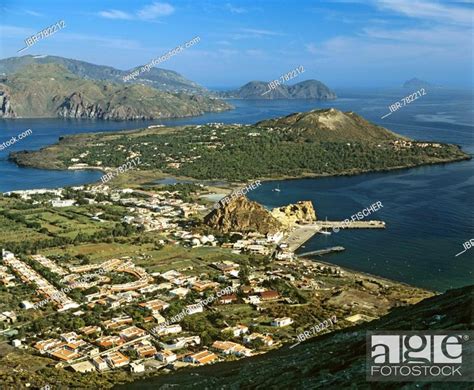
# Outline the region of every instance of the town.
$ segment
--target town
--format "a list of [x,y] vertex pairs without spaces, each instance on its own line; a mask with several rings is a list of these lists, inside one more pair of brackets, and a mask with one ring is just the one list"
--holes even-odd
[[[35,224],[28,220],[26,226],[36,234],[54,232],[57,240],[62,228],[70,227],[58,217],[76,218],[93,233],[71,241],[65,238],[31,251],[23,242],[4,245],[0,270],[0,290],[3,295],[18,297],[18,307],[2,303],[0,309],[1,336],[17,349],[52,359],[56,368],[82,373],[126,370],[137,374],[244,358],[264,353],[296,340],[298,335],[318,320],[336,315],[339,320],[329,331],[376,318],[394,305],[403,304],[427,295],[425,291],[388,281],[344,271],[339,267],[299,257],[293,251],[299,246],[287,244],[298,228],[280,230],[265,234],[257,232],[217,232],[195,221],[206,215],[213,207],[202,196],[207,190],[193,185],[193,201],[187,200],[188,193],[178,186],[176,190],[114,189],[102,184],[68,189],[18,191],[4,194],[0,201],[8,203],[10,212],[0,214],[18,224],[26,221],[12,214],[12,209],[27,210],[30,218],[36,211],[42,215]],[[101,238],[101,229],[88,226],[109,226],[112,221],[124,227],[113,241]],[[383,306],[376,303],[381,294],[387,299]],[[118,245],[117,256],[106,250]],[[140,249],[131,252],[123,250],[133,246]],[[87,255],[76,251],[91,249]],[[162,253],[169,254],[159,260]]]

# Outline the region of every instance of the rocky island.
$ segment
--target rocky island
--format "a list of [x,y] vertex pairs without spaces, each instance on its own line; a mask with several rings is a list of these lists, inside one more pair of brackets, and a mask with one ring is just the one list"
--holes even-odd
[[337,98],[336,93],[334,92],[321,82],[317,80],[307,80],[291,85],[282,84],[269,91],[268,82],[258,81],[251,81],[240,88],[236,90],[217,93],[220,97],[226,98],[247,99],[304,99],[327,100],[332,100]]
[[405,81],[404,85],[403,83],[403,88],[409,88],[413,89],[424,88],[436,87],[436,86],[428,82],[415,77],[409,80]]

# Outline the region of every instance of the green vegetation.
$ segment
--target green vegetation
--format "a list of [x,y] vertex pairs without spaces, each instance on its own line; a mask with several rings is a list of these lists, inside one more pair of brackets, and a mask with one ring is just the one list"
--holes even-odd
[[79,77],[61,65],[54,63],[47,64],[31,64],[23,67],[18,72],[8,76],[0,84],[0,91],[4,91],[11,104],[11,112],[0,112],[0,116],[12,118],[19,117],[27,118],[42,117],[89,118],[123,120],[184,117],[200,115],[209,111],[222,111],[232,108],[227,103],[209,97],[189,95],[181,92],[176,94],[159,90],[145,85],[135,84],[118,84],[105,81],[96,81]]
[[[34,253],[40,249],[71,244],[77,245],[82,242],[90,242],[113,241],[120,236],[129,236],[138,230],[134,227],[120,222],[121,216],[125,215],[125,207],[114,205],[87,205],[59,208],[54,208],[46,203],[35,204],[33,199],[26,201],[14,198],[0,196],[0,245],[16,253]],[[95,214],[100,214],[100,221],[92,219]],[[77,199],[82,199],[79,195]]]
[[[470,158],[455,145],[412,142],[385,129],[371,124],[353,113],[344,113],[334,110],[322,110],[303,114],[296,114],[276,120],[264,121],[254,126],[224,125],[189,126],[180,128],[82,135],[63,138],[58,144],[37,152],[23,152],[11,154],[18,164],[48,168],[65,168],[71,166],[71,159],[90,166],[118,167],[134,156],[140,156],[140,165],[131,172],[151,171],[200,179],[224,179],[230,181],[242,181],[259,178],[298,177],[314,175],[329,175],[352,174],[371,171],[385,170],[466,159]],[[394,141],[407,143],[401,147]]]
[[[136,69],[124,70],[120,70],[109,66],[97,65],[83,61],[50,55],[41,57],[29,55],[6,58],[0,60],[0,72],[8,75],[16,73],[26,66],[33,64],[55,64],[63,66],[70,72],[79,77],[94,80],[105,80],[111,82],[122,82],[123,78]],[[160,90],[172,92],[181,92],[196,93],[202,95],[209,95],[209,91],[192,81],[187,79],[175,71],[154,67],[149,71],[138,75],[137,79],[128,81],[127,84],[136,83],[144,83]]]

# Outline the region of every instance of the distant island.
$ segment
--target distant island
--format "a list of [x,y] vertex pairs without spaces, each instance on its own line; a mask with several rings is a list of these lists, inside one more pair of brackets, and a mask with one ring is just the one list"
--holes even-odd
[[408,80],[403,84],[403,88],[423,88],[434,87],[436,86],[426,81],[417,78],[413,78],[409,80]]
[[270,90],[268,82],[260,81],[251,81],[240,88],[236,90],[217,93],[219,97],[226,98],[251,99],[306,99],[329,100],[336,99],[336,94],[320,81],[314,80],[306,80],[293,85],[289,85],[283,84],[278,86],[274,89]]
[[[62,137],[57,144],[35,151],[12,152],[10,159],[23,166],[51,169],[88,169],[95,168],[107,171],[123,164],[129,159],[139,156],[141,162],[137,169],[149,179],[164,175],[209,180],[243,181],[260,178],[281,178],[359,174],[365,172],[389,170],[470,159],[469,155],[463,152],[457,145],[414,141],[369,122],[353,112],[344,112],[334,109],[321,109],[267,120],[251,125],[213,123],[205,125],[153,128],[123,132],[85,134]],[[140,176],[134,168],[134,176]]]
[[[17,71],[0,78],[0,118],[78,118],[112,120],[141,120],[184,117],[201,115],[206,112],[218,112],[231,109],[232,106],[220,100],[210,96],[191,94],[184,92],[172,92],[160,90],[147,85],[139,84],[128,84],[95,80],[85,77],[83,72],[71,72],[66,65],[55,63],[33,63],[16,68],[12,65],[8,69]],[[11,65],[6,59],[4,63]]]

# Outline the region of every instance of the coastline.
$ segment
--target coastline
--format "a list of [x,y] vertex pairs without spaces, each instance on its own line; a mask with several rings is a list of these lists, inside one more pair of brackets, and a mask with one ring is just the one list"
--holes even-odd
[[301,259],[305,261],[310,261],[311,263],[315,263],[333,267],[337,267],[341,269],[354,276],[358,276],[365,277],[396,284],[411,288],[415,288],[424,290],[432,293],[436,295],[442,294],[443,292],[437,290],[429,289],[423,287],[419,287],[396,279],[389,279],[389,278],[370,273],[357,270],[343,266],[338,265],[334,263],[331,263],[327,261],[317,259],[307,256],[300,257],[299,258],[297,254],[298,259]]
[[[441,159],[441,160],[403,166],[398,166],[386,168],[362,170],[362,169],[342,171],[338,173],[328,174],[322,174],[308,173],[298,176],[287,176],[285,175],[273,177],[268,177],[264,176],[250,179],[246,181],[238,182],[229,182],[224,179],[217,178],[211,179],[199,179],[191,177],[168,174],[162,171],[146,170],[141,171],[145,173],[154,172],[158,175],[157,179],[164,178],[174,178],[178,181],[182,180],[199,182],[202,181],[220,181],[226,185],[222,187],[232,190],[236,189],[252,180],[260,180],[264,182],[280,181],[285,180],[295,180],[312,179],[332,177],[347,177],[365,174],[389,172],[426,166],[437,165],[441,165],[471,160],[473,157],[465,152],[465,156],[448,159]],[[23,168],[29,168],[49,170],[58,170],[62,171],[75,170],[97,170],[103,172],[107,172],[116,168],[110,167],[86,166],[77,167],[73,165],[65,167],[54,166],[49,164],[30,164],[20,161],[15,155],[19,152],[13,152],[8,155],[8,160]],[[39,150],[39,152],[52,146],[51,145]],[[219,188],[221,186],[212,186]],[[456,145],[462,150],[460,146]]]

